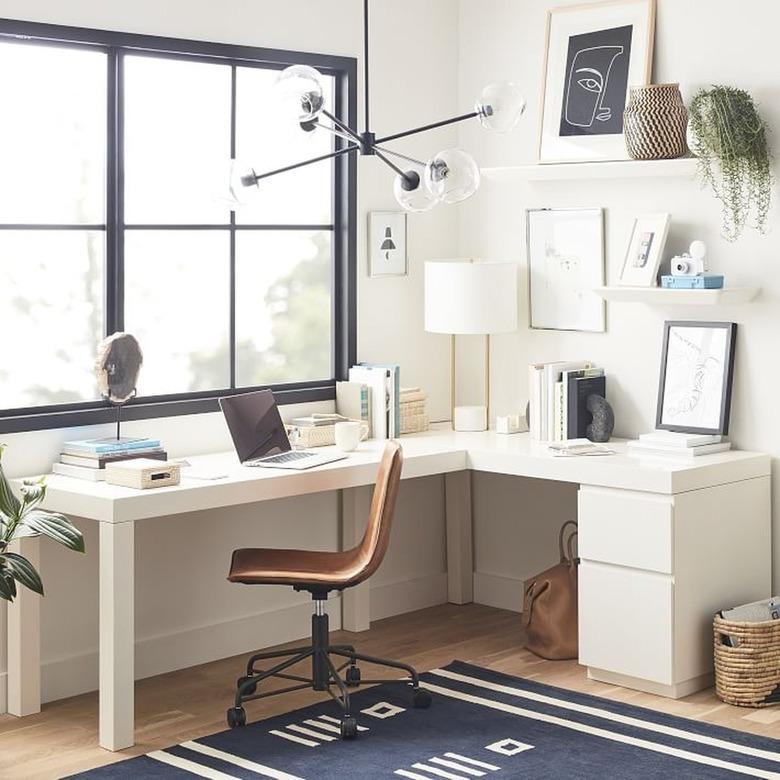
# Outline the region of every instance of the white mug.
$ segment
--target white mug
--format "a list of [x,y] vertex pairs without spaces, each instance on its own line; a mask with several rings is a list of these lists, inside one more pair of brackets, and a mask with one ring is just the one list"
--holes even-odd
[[346,421],[336,423],[334,427],[336,448],[344,452],[350,452],[355,450],[360,442],[361,432],[361,423],[356,421]]

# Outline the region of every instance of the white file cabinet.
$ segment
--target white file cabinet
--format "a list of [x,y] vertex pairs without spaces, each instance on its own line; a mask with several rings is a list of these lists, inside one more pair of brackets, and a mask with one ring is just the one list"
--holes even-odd
[[712,684],[712,617],[718,609],[770,596],[771,584],[771,552],[770,477],[757,477],[666,495],[583,485],[579,492],[579,658],[591,678],[676,698],[684,696]]

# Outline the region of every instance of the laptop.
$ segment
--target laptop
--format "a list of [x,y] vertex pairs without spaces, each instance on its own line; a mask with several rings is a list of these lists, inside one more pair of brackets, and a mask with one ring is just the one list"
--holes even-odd
[[292,449],[273,394],[269,389],[244,394],[220,398],[219,403],[226,420],[240,462],[246,466],[303,470],[346,458],[346,454],[331,451],[319,452]]

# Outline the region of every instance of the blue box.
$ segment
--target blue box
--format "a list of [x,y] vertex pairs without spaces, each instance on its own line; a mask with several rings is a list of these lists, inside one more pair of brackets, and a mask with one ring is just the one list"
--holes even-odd
[[669,289],[721,289],[724,285],[724,276],[716,274],[702,274],[704,275],[692,276],[661,275],[661,287]]

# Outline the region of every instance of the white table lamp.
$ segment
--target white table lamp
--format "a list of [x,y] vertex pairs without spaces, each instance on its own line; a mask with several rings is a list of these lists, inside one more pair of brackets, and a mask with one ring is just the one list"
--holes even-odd
[[[425,264],[425,331],[448,334],[452,336],[451,377],[451,401],[453,429],[458,430],[487,430],[489,423],[490,391],[490,335],[518,330],[518,265],[512,262],[432,261]],[[459,335],[486,335],[485,386],[485,407],[456,407],[455,336]]]

